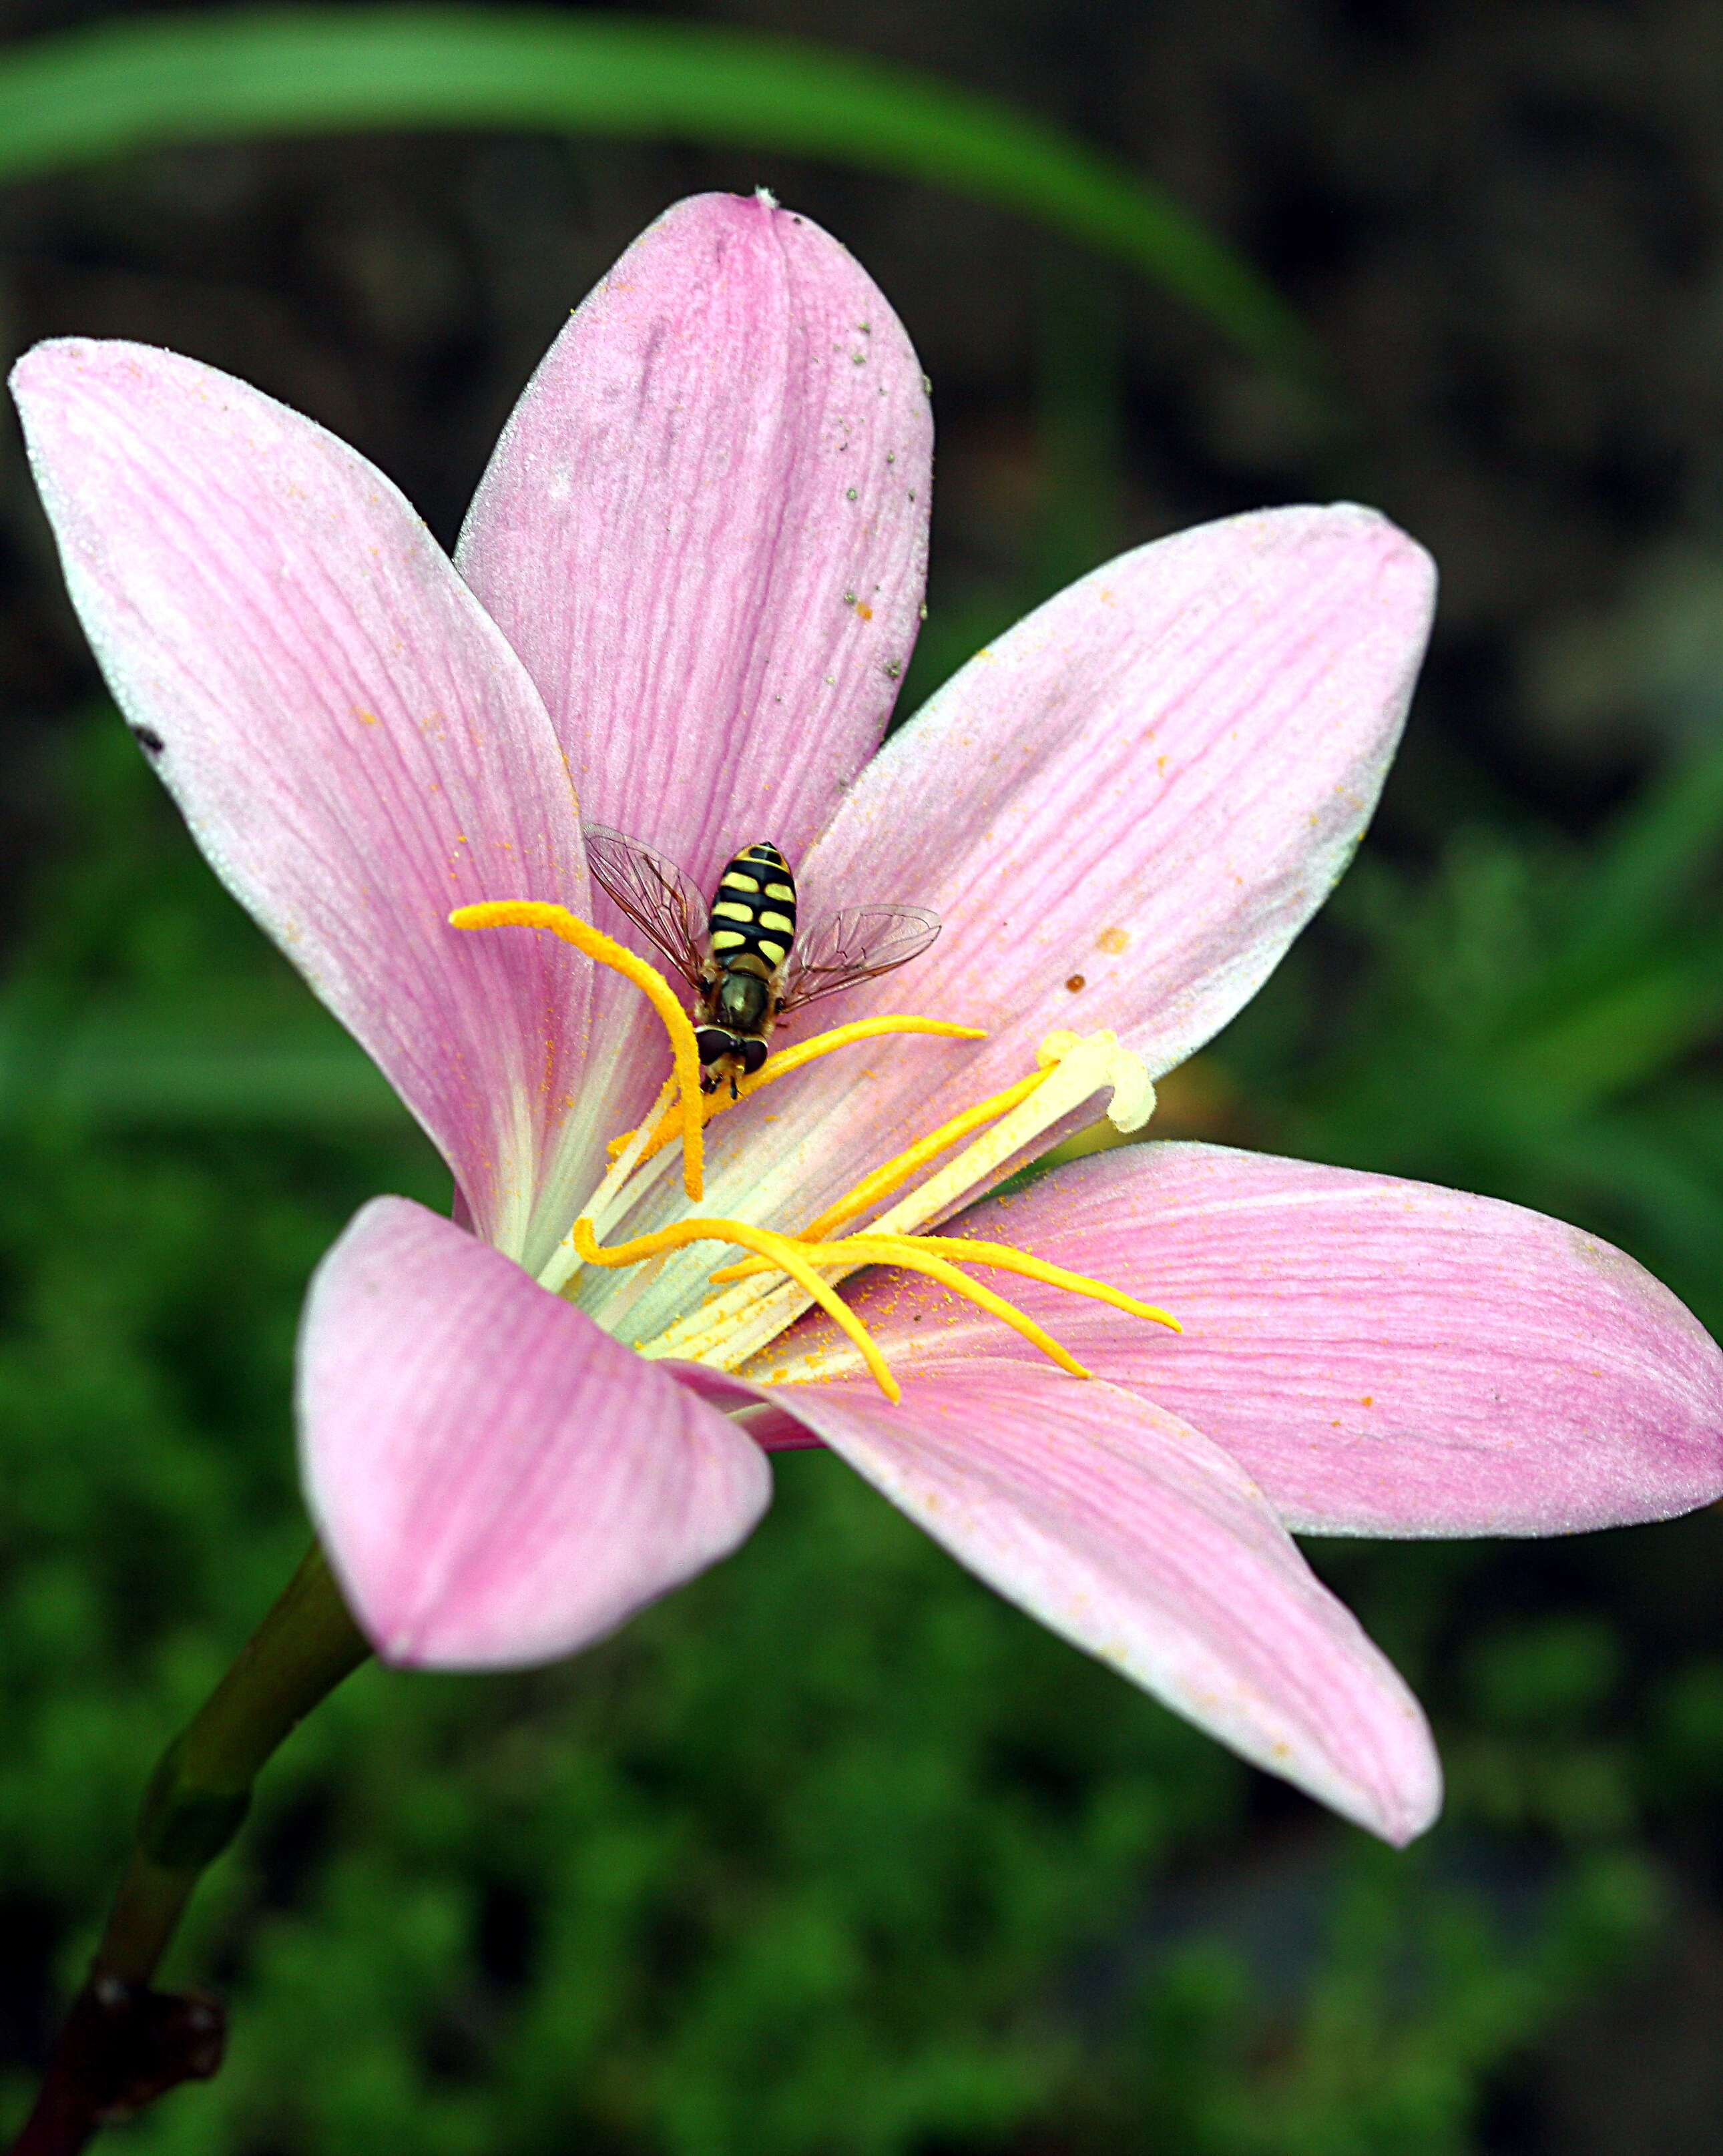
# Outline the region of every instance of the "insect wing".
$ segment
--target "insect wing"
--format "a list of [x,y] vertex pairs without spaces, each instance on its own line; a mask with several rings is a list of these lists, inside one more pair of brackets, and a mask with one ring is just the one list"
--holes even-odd
[[588,865],[594,877],[624,914],[646,937],[692,989],[698,989],[704,965],[702,924],[707,909],[704,897],[692,880],[671,861],[639,842],[606,827],[589,824],[584,829]]
[[893,970],[923,953],[939,934],[941,923],[934,914],[923,908],[879,906],[847,909],[823,917],[800,940],[788,975],[779,1015]]

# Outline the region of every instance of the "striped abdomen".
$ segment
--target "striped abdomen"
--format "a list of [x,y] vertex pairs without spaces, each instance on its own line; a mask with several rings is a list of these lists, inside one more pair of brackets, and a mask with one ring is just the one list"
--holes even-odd
[[795,934],[796,906],[794,877],[784,855],[771,843],[758,842],[743,850],[725,868],[710,910],[709,929],[712,957],[720,968],[728,968],[750,957],[758,960],[767,973],[775,973],[788,958]]

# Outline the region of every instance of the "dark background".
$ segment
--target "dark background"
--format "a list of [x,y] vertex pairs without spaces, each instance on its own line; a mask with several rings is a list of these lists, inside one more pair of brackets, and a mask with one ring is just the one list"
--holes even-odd
[[[909,182],[766,152],[490,134],[349,137],[162,151],[0,191],[0,339],[8,357],[59,331],[158,341],[239,373],[356,442],[451,539],[501,419],[568,307],[666,203],[702,187],[767,185],[846,241],[903,316],[934,382],[939,451],[930,618],[906,704],[1023,607],[1114,548],[1231,510],[1347,491],[1382,506],[1433,551],[1443,580],[1436,645],[1376,835],[1333,912],[1250,1016],[1168,1091],[1168,1129],[1402,1169],[1547,1206],[1611,1233],[1723,1321],[1723,1132],[1714,1085],[1722,971],[1710,825],[1693,826],[1723,721],[1723,22],[1715,6],[1180,0],[756,5],[678,11],[907,60],[1061,122],[1163,184],[1268,272],[1329,352],[1354,424],[1340,434],[1177,300],[1011,218]],[[285,1757],[245,1850],[206,1894],[183,1967],[230,1991],[239,2026],[229,2072],[133,2130],[138,2149],[933,2156],[1386,2156],[1710,2151],[1723,2131],[1723,1923],[1715,1835],[1723,1779],[1723,1539],[1715,1517],[1565,1544],[1317,1552],[1430,1700],[1454,1784],[1448,1818],[1420,1851],[1393,1857],[1243,1769],[975,1590],[817,1457],[789,1460],[770,1527],[733,1564],[569,1669],[488,1686],[364,1673]],[[13,429],[0,442],[0,899],[16,970],[0,1019],[1,1450],[0,2042],[19,2099],[97,1914],[147,1764],[285,1574],[296,1539],[285,1373],[304,1273],[350,1208],[377,1187],[436,1190],[436,1174],[211,886],[100,702]],[[0,33],[17,41],[113,11],[9,4]]]
[[[1705,669],[1723,511],[1720,119],[1723,21],[1710,5],[1314,4],[1314,0],[970,8],[862,1],[841,11],[799,4],[708,7],[675,17],[784,31],[917,64],[1057,120],[1160,182],[1265,269],[1322,341],[1365,427],[1362,452],[1341,471],[1432,548],[1444,577],[1437,657],[1422,717],[1525,799],[1583,817],[1643,761],[1674,670]],[[501,416],[571,303],[665,203],[694,189],[768,182],[846,239],[909,323],[936,386],[941,450],[938,595],[963,598],[978,581],[1013,591],[1036,483],[1035,371],[1058,252],[1013,218],[912,184],[773,154],[597,141],[411,136],[213,148],[141,158],[67,181],[12,186],[0,207],[8,349],[62,331],[162,341],[244,375],[354,440],[451,536]],[[1111,267],[1098,272],[1122,319],[1121,535],[1128,542],[1237,507],[1308,495],[1330,471],[1273,383],[1185,309]],[[51,720],[94,680],[45,554],[41,525],[15,456],[7,466],[4,690],[8,711]],[[0,18],[11,38],[112,16],[111,9],[8,4]]]

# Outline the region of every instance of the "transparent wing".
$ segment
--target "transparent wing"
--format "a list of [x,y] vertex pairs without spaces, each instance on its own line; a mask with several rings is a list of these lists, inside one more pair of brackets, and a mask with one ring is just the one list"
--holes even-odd
[[642,844],[606,827],[586,824],[584,834],[589,870],[620,911],[648,938],[692,990],[698,988],[702,970],[706,901],[693,880],[668,860]]
[[921,908],[880,906],[847,909],[823,917],[797,942],[788,975],[779,1015],[902,966],[924,952],[939,935],[941,923],[934,913]]

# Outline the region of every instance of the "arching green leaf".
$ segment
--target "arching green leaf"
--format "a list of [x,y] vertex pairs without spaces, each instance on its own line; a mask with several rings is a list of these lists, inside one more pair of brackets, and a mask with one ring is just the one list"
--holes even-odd
[[1283,372],[1316,382],[1322,368],[1296,316],[1247,263],[1127,166],[1007,105],[898,64],[753,32],[530,9],[335,8],[306,12],[245,11],[130,21],[35,41],[0,54],[0,181],[55,172],[149,146],[253,136],[429,126],[527,129],[692,140],[830,158],[941,186],[1020,213],[1133,267],[1196,305],[1242,347]]

